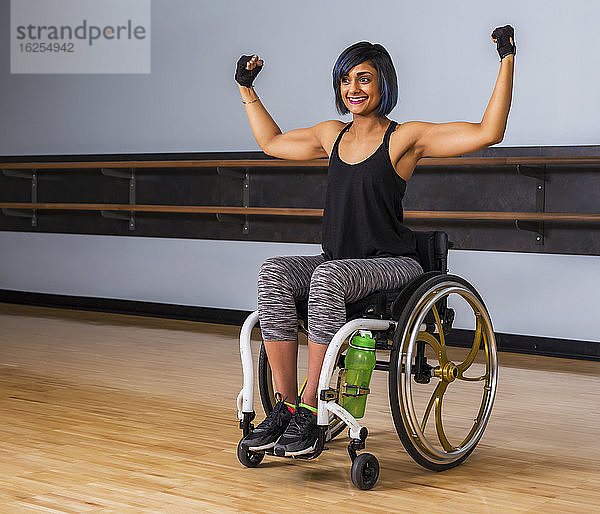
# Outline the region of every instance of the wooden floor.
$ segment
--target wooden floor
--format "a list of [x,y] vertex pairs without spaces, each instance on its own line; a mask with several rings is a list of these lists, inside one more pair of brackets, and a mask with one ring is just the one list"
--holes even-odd
[[[600,363],[500,353],[499,389],[491,421],[476,451],[461,467],[435,474],[415,464],[401,447],[390,417],[385,373],[374,377],[365,424],[371,429],[366,449],[378,456],[381,466],[380,480],[372,491],[359,491],[351,484],[345,436],[330,443],[330,450],[312,462],[267,457],[257,469],[242,468],[234,453],[240,434],[236,421],[235,398],[242,384],[236,327],[127,316],[48,309],[0,304],[0,512],[166,511],[170,512],[287,511],[332,511],[482,512],[513,511],[600,512]],[[260,418],[263,409],[255,402]]]

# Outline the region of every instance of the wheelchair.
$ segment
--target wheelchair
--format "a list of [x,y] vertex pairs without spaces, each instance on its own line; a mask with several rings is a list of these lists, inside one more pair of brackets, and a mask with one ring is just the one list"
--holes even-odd
[[[347,321],[334,336],[327,349],[318,384],[318,440],[314,452],[293,458],[315,459],[326,449],[325,443],[337,437],[347,426],[350,440],[348,450],[351,460],[351,478],[356,487],[365,490],[374,487],[379,475],[378,459],[370,453],[357,453],[365,448],[369,430],[341,406],[344,396],[351,395],[345,388],[344,352],[348,349],[348,340],[360,330],[371,332],[376,341],[377,360],[375,370],[388,371],[388,394],[394,426],[403,446],[416,463],[430,470],[443,471],[459,465],[472,453],[482,436],[491,414],[497,386],[498,368],[495,338],[490,317],[483,300],[474,287],[461,277],[448,274],[447,263],[448,249],[453,246],[444,231],[415,231],[417,250],[424,273],[399,289],[376,292],[346,306]],[[239,426],[245,436],[253,427],[254,368],[250,344],[251,331],[258,322],[258,312],[254,311],[244,322],[240,335],[240,349],[243,371],[243,387],[237,398]],[[260,352],[258,370],[259,391],[264,411],[269,414],[274,404],[274,394],[270,368],[263,343]],[[237,457],[245,467],[256,467],[270,451],[252,451],[238,445]],[[296,303],[300,330],[307,326],[307,301]],[[470,329],[457,331],[461,337],[453,337],[452,327],[457,308],[461,316],[461,325],[470,325]],[[449,395],[457,385],[460,392],[450,400]],[[360,389],[359,394],[370,394],[370,389]],[[389,355],[389,359],[379,360],[380,354]]]

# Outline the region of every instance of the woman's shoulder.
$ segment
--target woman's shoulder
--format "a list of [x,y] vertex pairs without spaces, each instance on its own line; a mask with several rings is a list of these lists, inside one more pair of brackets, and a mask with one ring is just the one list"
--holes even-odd
[[410,139],[414,139],[424,131],[431,127],[433,124],[429,122],[417,121],[406,121],[401,123],[398,121],[394,131],[395,134],[401,133],[404,136]]
[[[396,146],[402,146],[404,150],[414,142],[415,137],[422,127],[421,122],[415,121],[406,121],[404,122],[397,122],[391,135],[392,139],[396,144]],[[401,145],[397,144],[401,142]]]
[[348,123],[338,120],[328,120],[322,122],[315,126],[318,138],[329,156],[330,156],[337,138],[340,132]]
[[336,135],[349,123],[338,120],[327,120],[315,125],[325,134],[334,134]]

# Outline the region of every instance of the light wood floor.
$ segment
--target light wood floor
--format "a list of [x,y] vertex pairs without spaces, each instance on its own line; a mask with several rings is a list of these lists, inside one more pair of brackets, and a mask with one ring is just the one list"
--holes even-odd
[[[395,432],[389,410],[385,373],[374,377],[365,424],[371,429],[366,449],[378,457],[382,468],[379,482],[372,491],[359,491],[351,484],[345,436],[330,443],[330,450],[311,463],[267,457],[257,469],[242,468],[234,453],[239,437],[234,401],[242,382],[236,327],[167,320],[0,304],[0,512],[47,511],[73,512],[110,511],[226,512],[231,511],[326,511],[495,512],[499,511],[564,512],[600,512],[600,363],[502,354],[498,395],[490,423],[475,453],[460,467],[438,474],[419,468],[404,451]],[[257,399],[255,406],[260,418],[263,412]],[[301,346],[301,361],[305,360],[305,348]]]

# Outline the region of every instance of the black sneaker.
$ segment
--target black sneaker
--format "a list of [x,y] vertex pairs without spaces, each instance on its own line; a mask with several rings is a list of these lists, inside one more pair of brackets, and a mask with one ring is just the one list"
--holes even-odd
[[300,406],[292,416],[287,428],[277,443],[274,448],[274,453],[279,456],[293,456],[302,455],[314,451],[316,447],[318,438],[317,416],[313,412],[306,408]]
[[249,450],[257,451],[272,448],[286,429],[290,421],[292,415],[285,403],[280,393],[276,393],[276,398],[277,402],[273,409],[261,423],[242,439],[241,446]]

